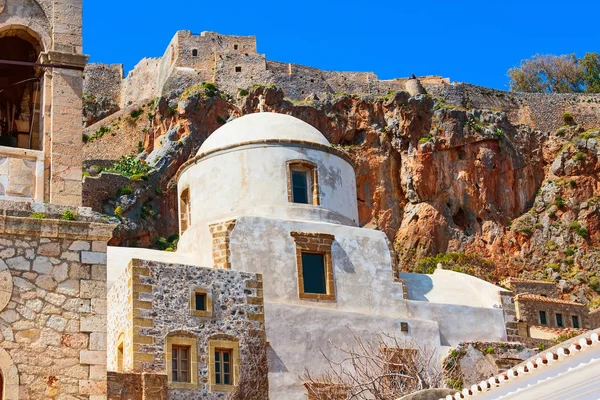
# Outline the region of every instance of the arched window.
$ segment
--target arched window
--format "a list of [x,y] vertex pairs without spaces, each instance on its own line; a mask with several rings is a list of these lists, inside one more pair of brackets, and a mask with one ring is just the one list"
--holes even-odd
[[193,49],[192,51],[192,55],[193,57],[197,57],[198,55],[198,51],[197,49]]
[[182,234],[187,230],[191,223],[191,218],[190,199],[189,188],[185,188],[181,193],[180,200],[180,234]]
[[303,204],[320,205],[318,182],[317,165],[311,162],[306,160],[292,160],[287,162],[288,200],[290,202]]
[[123,372],[124,358],[124,333],[121,333],[118,338],[117,341],[117,356],[116,354],[117,362],[117,372]]
[[174,332],[167,336],[165,342],[166,347],[165,352],[165,357],[166,371],[168,378],[169,386],[173,388],[195,389],[198,385],[198,361],[197,338],[182,332]]

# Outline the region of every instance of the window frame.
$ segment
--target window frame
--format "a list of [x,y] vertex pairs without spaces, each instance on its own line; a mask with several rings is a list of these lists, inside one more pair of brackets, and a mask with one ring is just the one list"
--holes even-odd
[[198,50],[196,49],[192,49],[192,57],[198,57]]
[[179,196],[179,215],[180,233],[180,237],[191,225],[191,213],[190,188],[186,186],[181,192]]
[[[288,202],[299,205],[316,206],[320,206],[320,197],[318,179],[318,168],[316,164],[307,160],[290,160],[286,162],[288,193]],[[307,195],[308,203],[296,203],[293,199],[293,191],[292,172],[294,171],[299,171],[306,172],[307,176]]]
[[[577,329],[581,329],[581,327],[579,315],[571,315],[571,324],[573,328]],[[578,326],[575,326],[576,325]]]
[[[539,310],[538,314],[539,320],[541,325],[543,325],[547,326],[548,324],[547,314],[546,311],[542,310]],[[543,315],[543,319],[542,317]]]
[[[556,326],[562,328],[564,328],[564,321],[563,314],[561,313],[555,313],[555,318]],[[559,321],[559,316],[560,318],[560,324]]]
[[[235,387],[239,384],[240,369],[239,352],[239,342],[231,340],[209,340],[208,344],[209,372],[210,392],[228,392],[233,391]],[[230,361],[231,384],[216,383],[216,367],[215,352],[217,351],[230,351],[231,356]]]
[[[190,288],[189,296],[189,300],[190,314],[197,317],[213,317],[213,300],[212,291],[210,288],[194,286]],[[205,301],[206,310],[196,310],[196,294],[201,294],[206,296]]]
[[[180,383],[191,383],[191,376],[190,372],[191,368],[191,356],[190,358],[191,350],[191,346],[183,345],[171,345],[172,359],[171,357],[172,365],[171,372],[173,376],[174,369],[177,372],[179,378],[184,369],[180,367],[185,366],[185,370],[188,379],[184,380],[172,380],[173,382]],[[181,352],[185,349],[187,356],[185,360],[182,359]],[[176,362],[175,368],[173,368],[173,361],[177,361]],[[173,357],[176,353],[177,357]]]
[[[191,337],[167,336],[165,345],[166,349],[165,354],[165,359],[166,373],[168,377],[168,385],[170,388],[189,389],[196,389],[198,386],[198,366],[197,343],[197,339]],[[173,346],[178,347],[189,347],[189,359],[188,363],[189,367],[189,372],[190,382],[183,382],[173,381],[172,370]]]
[[118,372],[122,372],[124,371],[125,345],[125,335],[122,331],[118,337],[116,343],[116,354],[115,358],[116,362],[116,371]]
[[[298,292],[298,297],[303,300],[336,301],[335,283],[332,260],[331,247],[335,237],[331,234],[295,232],[290,232],[295,242]],[[304,253],[322,254],[324,257],[326,294],[312,293],[306,293],[304,290],[304,273],[302,255]]]

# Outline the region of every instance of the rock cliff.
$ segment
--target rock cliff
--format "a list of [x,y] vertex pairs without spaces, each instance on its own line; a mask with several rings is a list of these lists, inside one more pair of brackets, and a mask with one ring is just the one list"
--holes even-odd
[[[292,114],[322,131],[334,146],[346,152],[354,160],[357,179],[360,225],[384,231],[392,241],[401,269],[411,270],[424,258],[447,252],[472,253],[491,260],[496,267],[485,277],[495,282],[506,276],[522,276],[559,281],[565,297],[587,302],[597,295],[600,272],[599,156],[600,146],[600,97],[538,98],[520,97],[502,92],[480,91],[473,95],[473,88],[448,87],[430,91],[434,96],[397,92],[380,98],[351,95],[331,96],[321,101],[313,95],[303,101],[287,101],[282,91],[274,87],[256,86],[235,96],[221,93],[209,83],[173,93],[145,106],[148,118],[121,125],[123,132],[98,138],[86,145],[86,154],[111,154],[113,160],[123,155],[139,153],[150,168],[147,178],[130,182],[131,193],[118,195],[117,188],[106,189],[111,178],[106,173],[85,179],[86,202],[109,215],[121,206],[123,224],[115,243],[151,245],[157,237],[167,237],[177,231],[177,206],[174,176],[181,165],[196,152],[204,140],[227,120],[258,111],[261,100],[264,110]],[[133,144],[117,145],[129,138],[143,138],[136,152]],[[109,118],[128,118],[117,114]]]

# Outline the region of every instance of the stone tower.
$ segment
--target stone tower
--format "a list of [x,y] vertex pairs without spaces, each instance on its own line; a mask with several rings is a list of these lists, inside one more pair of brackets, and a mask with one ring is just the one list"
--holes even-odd
[[88,58],[82,54],[82,0],[0,0],[0,85],[3,89],[0,94],[0,199],[46,202],[69,206],[81,206],[82,140],[82,96],[83,70]]

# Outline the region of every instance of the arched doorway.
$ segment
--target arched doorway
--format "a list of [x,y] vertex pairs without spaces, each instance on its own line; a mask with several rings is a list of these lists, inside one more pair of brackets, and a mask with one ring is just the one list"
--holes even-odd
[[42,146],[41,135],[41,120],[40,116],[42,93],[43,69],[30,65],[37,62],[42,49],[40,42],[25,28],[10,27],[0,32],[0,146],[5,146],[39,150]]

